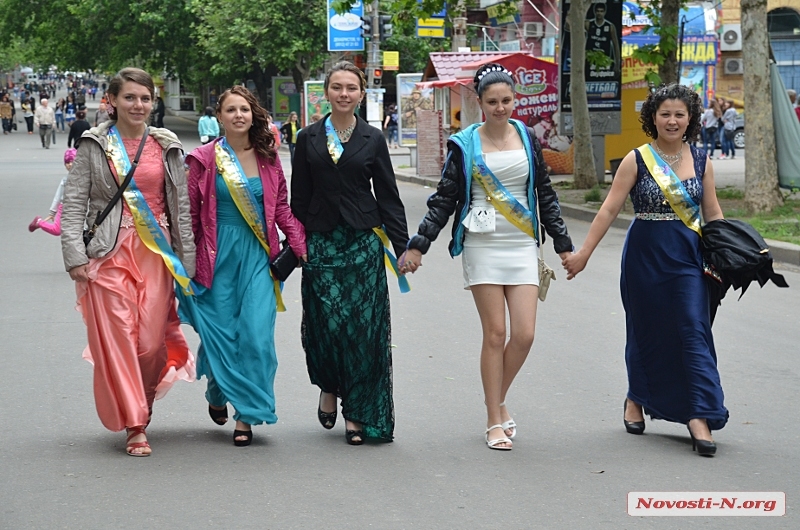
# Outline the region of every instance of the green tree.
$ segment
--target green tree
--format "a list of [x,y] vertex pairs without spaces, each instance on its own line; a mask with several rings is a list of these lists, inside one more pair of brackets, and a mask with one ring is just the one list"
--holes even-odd
[[250,79],[254,82],[261,100],[267,101],[271,77],[281,72],[291,72],[297,87],[302,87],[305,80],[315,71],[321,67],[327,55],[326,48],[327,23],[326,2],[322,0],[191,0],[192,10],[198,20],[194,27],[200,47],[212,60],[211,72],[220,76],[241,80]]
[[640,7],[652,23],[653,31],[659,38],[658,44],[641,46],[632,55],[646,64],[657,66],[657,72],[651,69],[646,73],[646,81],[656,86],[662,83],[678,83],[679,79],[677,56],[679,33],[678,19],[680,11],[686,7],[688,0],[653,0],[645,4],[639,2]]

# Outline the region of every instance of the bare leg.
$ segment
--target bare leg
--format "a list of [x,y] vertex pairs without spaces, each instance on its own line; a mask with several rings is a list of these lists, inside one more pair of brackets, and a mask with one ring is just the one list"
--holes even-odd
[[[503,402],[504,360],[504,352],[506,335],[505,316],[505,299],[503,286],[495,285],[478,285],[470,287],[480,317],[483,334],[480,363],[482,380],[487,411],[487,428],[502,423],[501,408],[499,404]],[[493,440],[507,436],[499,426],[488,433],[488,439]],[[501,443],[497,446],[511,448],[511,443]]]
[[624,417],[625,421],[632,422],[643,422],[644,420],[643,410],[641,405],[632,401],[628,398]]
[[688,425],[691,433],[698,440],[713,441],[711,433],[708,427],[707,420],[700,418],[695,418],[690,420]]

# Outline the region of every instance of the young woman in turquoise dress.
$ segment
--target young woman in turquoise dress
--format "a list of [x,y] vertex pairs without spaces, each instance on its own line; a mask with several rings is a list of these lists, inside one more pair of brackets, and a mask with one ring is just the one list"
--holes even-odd
[[643,105],[640,118],[643,129],[652,141],[630,152],[620,165],[607,198],[594,220],[583,246],[577,253],[563,261],[570,280],[584,269],[591,255],[620,211],[629,193],[637,216],[628,232],[622,256],[621,293],[626,314],[628,391],[624,404],[624,426],[630,434],[643,434],[645,428],[644,415],[687,425],[694,446],[700,455],[711,456],[717,451],[710,432],[721,429],[727,422],[728,412],[725,407],[710,322],[709,304],[701,248],[701,219],[706,222],[724,218],[715,194],[713,166],[703,150],[694,147],[701,125],[702,104],[698,95],[688,87],[672,84],[652,92]]
[[[510,72],[500,65],[488,64],[479,69],[474,80],[479,103],[486,119],[451,137],[448,143],[448,156],[437,191],[427,200],[429,210],[409,244],[407,253],[400,259],[405,271],[413,272],[421,265],[421,258],[454,213],[453,238],[450,244],[450,256],[462,255],[465,288],[471,291],[480,317],[483,334],[480,365],[487,416],[485,440],[490,449],[510,451],[518,429],[505,404],[508,391],[531,350],[534,338],[539,287],[537,230],[544,228],[562,258],[572,251],[572,243],[561,215],[557,196],[552,187],[540,146],[532,131],[519,121],[510,118],[514,105],[514,82]],[[506,309],[510,319],[510,337],[506,341]]]
[[307,259],[304,228],[292,214],[287,199],[287,187],[265,111],[246,88],[237,86],[222,93],[215,112],[225,131],[225,136],[196,149],[187,156],[191,211],[199,264],[193,283],[194,296],[179,294],[179,312],[183,320],[193,326],[201,338],[197,369],[198,377],[204,375],[208,380],[206,395],[212,420],[221,425],[228,420],[227,403],[235,409],[234,445],[248,446],[252,439],[252,425],[276,423],[274,387],[277,359],[274,341],[276,311],[283,310],[279,283],[271,275],[269,265],[279,252],[278,227],[284,232],[293,251],[300,259]]

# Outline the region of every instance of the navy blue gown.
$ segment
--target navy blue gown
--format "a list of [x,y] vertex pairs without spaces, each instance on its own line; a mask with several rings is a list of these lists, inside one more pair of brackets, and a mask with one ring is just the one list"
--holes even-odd
[[[629,228],[622,256],[621,293],[626,315],[626,360],[629,384],[628,399],[643,405],[645,411],[651,418],[686,424],[693,418],[706,419],[711,430],[719,430],[727,423],[728,412],[725,407],[710,322],[708,294],[704,276],[699,236],[676,217],[637,151],[637,181],[630,194],[637,217]],[[696,176],[683,182],[695,203],[700,204],[703,196],[702,178],[706,162],[705,152],[692,146],[691,150]],[[650,219],[643,219],[641,214],[649,214]]]

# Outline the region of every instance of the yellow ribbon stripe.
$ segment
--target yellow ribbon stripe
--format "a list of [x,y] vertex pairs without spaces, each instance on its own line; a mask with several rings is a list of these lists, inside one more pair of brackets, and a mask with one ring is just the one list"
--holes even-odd
[[646,166],[661,190],[672,209],[688,228],[702,237],[700,208],[692,199],[681,180],[675,174],[670,166],[659,157],[650,144],[645,144],[638,149]]
[[[187,295],[194,294],[190,285],[191,281],[183,265],[171,247],[143,195],[132,178],[123,194],[124,198],[133,218],[136,231],[141,240],[149,250],[162,257],[165,264],[171,274]],[[129,159],[123,142],[117,130],[113,126],[109,132],[106,156],[112,161],[117,172],[118,179],[124,179],[131,167]]]
[[391,246],[390,240],[385,232],[382,228],[376,227],[372,229],[378,236],[383,244],[384,258],[385,265],[394,275],[397,279],[399,288],[401,293],[405,293],[410,292],[411,288],[409,283],[405,276],[400,274],[397,259],[390,250]]
[[[215,159],[218,171],[222,177],[240,213],[255,235],[269,258],[270,248],[266,236],[266,232],[255,203],[255,196],[250,188],[243,171],[233,150],[227,146],[224,138],[215,144]],[[281,282],[274,278],[271,271],[270,272],[273,282],[278,313],[286,311],[281,292]]]

